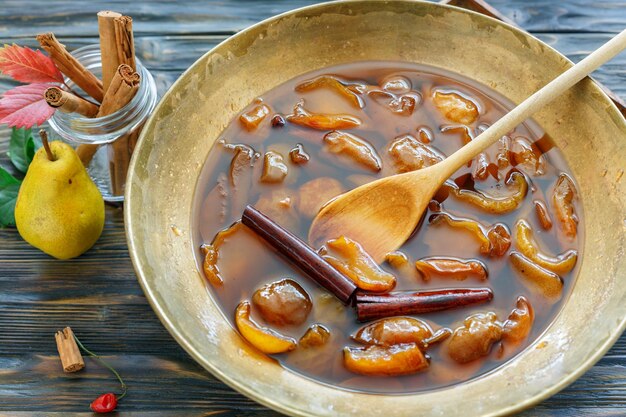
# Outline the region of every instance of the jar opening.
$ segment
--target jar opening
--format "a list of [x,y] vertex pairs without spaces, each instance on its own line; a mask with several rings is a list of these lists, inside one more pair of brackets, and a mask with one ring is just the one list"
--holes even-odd
[[[131,132],[141,125],[151,113],[156,105],[157,99],[156,85],[152,76],[146,68],[141,64],[140,60],[136,58],[136,68],[141,77],[138,91],[128,104],[117,111],[109,115],[97,118],[88,118],[76,113],[65,113],[57,110],[49,121],[52,128],[64,139],[71,142],[90,144],[100,144],[111,143],[116,139]],[[90,45],[74,50],[71,54],[88,69],[94,73],[97,77],[101,77],[101,59],[99,45]],[[69,79],[65,78],[65,85],[61,87],[66,90],[76,92],[87,99],[91,99]]]

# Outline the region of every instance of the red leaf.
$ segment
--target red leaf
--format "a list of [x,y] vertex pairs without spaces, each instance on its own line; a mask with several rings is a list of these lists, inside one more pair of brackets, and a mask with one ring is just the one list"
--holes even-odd
[[0,48],[0,72],[10,76],[17,81],[25,83],[63,82],[63,76],[52,60],[40,51],[33,50],[27,47],[22,47],[14,44]]
[[7,124],[12,127],[21,127],[30,128],[35,125],[40,125],[51,117],[55,110],[47,104],[44,98],[44,92],[51,85],[46,83],[34,83],[17,87],[4,93],[3,97],[0,101],[0,124]]

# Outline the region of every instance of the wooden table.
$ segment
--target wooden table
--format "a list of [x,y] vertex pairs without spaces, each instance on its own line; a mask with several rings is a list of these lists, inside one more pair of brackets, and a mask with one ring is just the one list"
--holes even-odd
[[[87,360],[87,371],[67,376],[61,370],[53,335],[56,329],[70,325],[88,347],[104,355],[124,376],[131,389],[119,408],[120,415],[206,416],[211,415],[273,415],[277,414],[233,391],[196,364],[167,333],[149,306],[135,278],[125,240],[122,209],[108,206],[104,233],[93,249],[79,258],[69,261],[53,260],[25,243],[13,227],[0,231],[0,416],[88,414],[90,401],[101,393],[117,389],[117,384],[108,372]],[[0,43],[34,44],[34,34],[52,30],[70,49],[97,42],[96,11],[112,8],[134,17],[138,56],[154,75],[161,94],[191,64],[206,51],[233,33],[269,16],[315,2],[304,0],[274,1],[126,1],[69,1],[2,0],[0,7]],[[491,4],[512,20],[576,62],[626,26],[626,3],[622,0],[583,0],[492,0]],[[626,416],[626,337],[622,337],[601,361],[570,387],[522,415],[527,416]],[[596,72],[596,78],[622,97],[626,97],[626,53]],[[6,155],[10,131],[3,126],[0,130],[0,165],[12,171]],[[0,93],[12,87],[12,82],[0,75]]]

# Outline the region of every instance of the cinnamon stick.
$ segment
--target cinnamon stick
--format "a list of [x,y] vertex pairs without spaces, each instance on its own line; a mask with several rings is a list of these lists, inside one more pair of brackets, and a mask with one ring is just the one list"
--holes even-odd
[[79,158],[85,167],[87,167],[93,158],[95,154],[99,148],[99,145],[91,144],[80,144],[75,150]]
[[297,237],[271,220],[253,207],[248,205],[245,209],[242,218],[242,223],[252,230],[283,256],[320,285],[329,291],[345,304],[350,304],[357,288],[354,283],[334,268],[313,249]]
[[65,91],[58,87],[50,87],[45,91],[44,96],[45,100],[51,107],[56,108],[64,112],[69,113],[75,112],[87,117],[94,117],[98,112],[99,108],[100,107],[88,101],[69,92]]
[[[104,98],[103,99],[96,117],[103,117],[111,114],[125,106],[135,95],[139,85],[140,77],[130,66],[122,64],[118,67]],[[97,151],[99,145],[83,144],[77,147],[76,151],[83,164],[87,166]],[[115,174],[112,178],[112,181],[116,181],[114,188],[118,188],[118,180],[121,174]],[[128,153],[128,144],[124,145],[120,143],[117,148],[126,146],[126,153]],[[123,166],[123,162],[116,164],[118,167]],[[124,138],[120,138],[113,143],[115,143]],[[122,159],[130,159],[129,156]],[[116,180],[113,180],[114,176]]]
[[137,143],[141,132],[145,123],[145,121],[129,134],[128,142],[128,146],[130,155],[132,155]]
[[[122,64],[118,68],[111,82],[99,111],[99,117],[114,113],[131,101],[138,89],[140,80],[140,76],[128,65]],[[114,195],[121,195],[123,192],[123,188],[130,160],[129,134],[115,140],[111,145],[110,165],[111,187]]]
[[77,344],[75,340],[74,335],[70,327],[67,327],[60,331],[55,332],[55,338],[59,355],[61,360],[64,372],[70,373],[72,372],[76,372],[84,368],[85,364]]
[[432,290],[416,292],[398,292],[386,294],[376,294],[356,293],[355,302],[358,321],[364,321],[374,320],[386,317],[406,315],[421,314],[444,310],[453,309],[475,304],[487,302],[493,298],[493,291],[488,288],[466,288],[462,289],[452,289]]
[[[113,150],[111,169],[112,187],[115,194],[121,194],[129,164],[131,155],[141,129],[137,128],[132,133],[116,140],[112,145],[112,152]],[[132,18],[128,16],[120,16],[114,18],[113,23],[115,34],[115,39],[117,54],[117,63],[128,65],[134,72],[136,69],[134,39],[132,24]],[[137,77],[137,83],[140,81]]]
[[123,16],[119,13],[111,11],[101,11],[97,13],[102,67],[102,81],[105,93],[107,91],[120,64],[118,57],[114,19]]
[[125,64],[130,66],[134,70],[136,70],[135,57],[134,36],[132,26],[132,18],[129,16],[119,16],[114,19],[114,26],[117,50],[117,60],[119,64]]
[[100,107],[97,117],[101,117],[112,114],[120,109],[130,102],[136,93],[138,89],[140,81],[140,75],[134,71],[131,67],[125,64],[122,64],[117,67]]
[[104,91],[102,82],[67,51],[65,47],[60,43],[52,33],[45,33],[37,35],[36,39],[54,62],[61,72],[69,78],[79,87],[92,97],[99,102],[103,101]]

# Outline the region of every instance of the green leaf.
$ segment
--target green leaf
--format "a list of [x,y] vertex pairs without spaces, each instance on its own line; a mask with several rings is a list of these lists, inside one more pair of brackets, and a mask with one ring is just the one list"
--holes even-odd
[[11,225],[15,225],[15,220],[14,213],[17,197],[21,183],[22,182],[15,178],[8,172],[1,167],[0,168],[0,227],[5,227]]
[[18,128],[13,127],[9,147],[9,155],[12,163],[21,172],[26,173],[28,167],[34,156],[35,150],[35,143],[30,129]]

